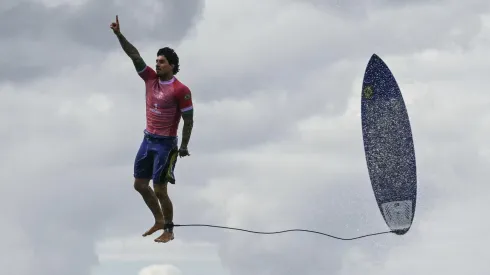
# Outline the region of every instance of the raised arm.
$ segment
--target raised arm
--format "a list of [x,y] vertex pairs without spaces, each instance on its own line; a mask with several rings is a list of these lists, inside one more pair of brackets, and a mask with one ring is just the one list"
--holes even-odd
[[127,40],[121,32],[120,30],[120,26],[118,18],[118,16],[116,16],[116,22],[113,22],[110,27],[114,32],[118,39],[121,45],[121,46],[125,52],[131,59],[132,60],[136,70],[140,72],[146,68],[146,64],[136,48]]

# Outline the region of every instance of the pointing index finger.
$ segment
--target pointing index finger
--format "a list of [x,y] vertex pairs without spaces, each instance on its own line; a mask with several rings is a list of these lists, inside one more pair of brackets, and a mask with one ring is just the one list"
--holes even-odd
[[117,14],[116,16],[116,21],[117,25],[119,25],[118,16]]

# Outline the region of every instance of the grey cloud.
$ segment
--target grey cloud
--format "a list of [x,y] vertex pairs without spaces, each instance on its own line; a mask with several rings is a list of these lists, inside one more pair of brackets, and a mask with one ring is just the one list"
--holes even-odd
[[[229,234],[228,239],[222,241],[221,256],[228,268],[235,274],[244,274],[247,270],[261,274],[294,274],[303,269],[302,274],[317,274],[321,271],[335,274],[343,267],[342,260],[345,254],[353,247],[359,248],[370,255],[371,263],[382,262],[394,251],[414,242],[423,235],[418,226],[427,222],[428,215],[442,203],[450,203],[447,196],[452,186],[466,182],[477,183],[475,176],[481,177],[485,173],[483,165],[474,170],[468,167],[480,161],[469,153],[464,164],[455,158],[445,158],[444,166],[439,160],[447,149],[443,144],[436,146],[431,142],[434,152],[430,158],[419,156],[419,205],[417,209],[415,223],[411,231],[404,237],[386,235],[348,242],[339,241],[304,233],[290,233],[282,235],[264,237]],[[349,237],[387,230],[375,204],[367,174],[362,165],[362,153],[360,152],[351,157],[339,160],[347,164],[350,169],[338,171],[338,176],[322,179],[315,174],[311,174],[303,180],[286,180],[276,176],[274,180],[258,182],[256,177],[248,176],[249,182],[245,190],[258,188],[258,185],[269,185],[268,197],[277,198],[281,188],[289,188],[293,184],[301,186],[301,191],[294,194],[290,199],[282,197],[279,213],[271,214],[261,210],[261,203],[266,201],[263,196],[256,198],[252,209],[240,220],[243,225],[258,230],[265,228],[270,231],[293,228],[304,228],[316,230],[339,236]],[[449,175],[446,169],[447,165],[457,167],[458,177],[451,179],[446,178],[443,174]],[[423,152],[424,144],[418,144],[418,148]],[[335,175],[334,167],[327,167],[330,171]],[[254,171],[245,166],[242,171]],[[347,141],[342,147],[347,147],[351,142]],[[440,162],[441,166],[428,163]],[[334,152],[325,153],[334,157]],[[277,175],[277,171],[270,171],[271,174]],[[256,212],[256,217],[248,215]]]
[[478,0],[469,1],[462,3],[456,0],[406,0],[408,1],[400,0],[373,0],[361,2],[354,0],[328,0],[324,1],[320,0],[291,0],[295,2],[310,4],[318,8],[328,9],[330,13],[342,14],[346,16],[350,19],[355,18],[357,19],[361,18],[365,18],[370,15],[371,12],[378,10],[388,10],[392,9],[394,11],[404,8],[422,7],[421,8],[438,6],[457,5],[461,4],[467,7],[481,7],[485,6],[488,7],[488,4]]
[[[122,203],[134,199],[135,205],[142,206],[140,199],[133,189],[131,168],[118,171],[116,162],[106,167],[107,154],[120,158],[128,158],[112,151],[113,147],[103,143],[114,141],[102,134],[98,143],[94,140],[86,123],[75,117],[57,115],[58,107],[56,99],[66,97],[66,90],[58,94],[50,91],[44,94],[28,84],[65,66],[78,66],[82,63],[103,58],[103,52],[109,50],[109,41],[119,50],[119,46],[108,26],[119,9],[112,3],[91,1],[76,12],[64,6],[51,10],[39,4],[23,2],[2,11],[0,32],[4,38],[0,45],[3,55],[0,63],[6,68],[0,80],[15,86],[11,89],[5,85],[1,95],[8,96],[9,100],[2,100],[2,128],[0,138],[6,146],[2,148],[2,155],[8,157],[1,167],[2,177],[2,194],[8,194],[0,203],[5,209],[2,232],[14,236],[24,236],[4,243],[11,244],[12,250],[0,250],[5,259],[12,257],[11,261],[1,262],[2,269],[14,274],[62,274],[87,275],[98,262],[93,248],[96,239],[105,235],[104,228],[115,217],[126,218],[121,212],[127,207],[134,209],[135,216],[141,216],[141,209]],[[155,37],[165,37],[165,44],[181,39],[194,22],[195,17],[202,7],[202,3],[198,1],[191,3],[166,5],[168,13],[160,23],[172,24],[172,28],[144,28],[126,12],[119,13],[123,29],[130,40],[150,40]],[[141,220],[142,227],[136,229],[142,231],[151,225],[151,216],[148,211],[148,219]],[[26,100],[23,90],[28,89],[31,99]],[[75,95],[70,100],[81,99],[83,94]],[[131,229],[125,221],[123,233]],[[129,190],[128,197],[108,194],[123,194]],[[11,232],[7,231],[10,225],[14,225]]]
[[[293,23],[288,31],[289,37],[294,38],[286,45],[281,41],[282,35],[279,31],[276,36],[267,37],[268,41],[253,41],[259,43],[268,44],[263,47],[253,44],[243,47],[243,52],[232,52],[234,56],[228,56],[227,51],[217,53],[223,58],[217,60],[215,65],[218,69],[195,72],[208,76],[200,80],[214,83],[218,82],[225,88],[219,96],[223,96],[241,87],[250,91],[266,85],[261,79],[267,79],[270,84],[289,85],[284,79],[302,79],[312,70],[317,69],[325,64],[334,64],[338,62],[347,60],[355,62],[366,59],[374,52],[383,56],[421,51],[425,49],[459,47],[468,46],[471,40],[481,29],[482,23],[475,13],[483,13],[488,10],[488,6],[476,1],[472,4],[448,3],[445,9],[455,10],[450,14],[446,12],[439,6],[430,6],[426,8],[419,8],[392,10],[372,10],[369,18],[353,19],[343,17],[343,15],[333,16],[325,11],[325,18],[329,18],[332,22],[326,22],[325,26],[319,26],[314,40],[304,30],[308,28],[317,27],[301,23],[309,21],[298,21],[297,25],[305,28],[295,28]],[[240,66],[225,72],[219,69],[220,62],[226,63],[231,59]],[[243,43],[238,36],[236,40],[225,40],[221,46],[234,48]],[[200,58],[196,56],[194,61],[196,68],[203,68]],[[420,20],[400,20],[399,18],[414,16],[415,12]],[[218,92],[214,87],[206,92],[206,97]],[[205,83],[198,83],[198,87],[207,87],[212,85]],[[214,52],[205,57],[214,60]],[[436,21],[440,24],[425,24],[429,21]],[[240,95],[248,95],[248,92],[240,91]],[[299,45],[291,52],[292,45]],[[231,31],[228,36],[234,37]],[[255,62],[249,65],[249,60]]]
[[[342,237],[351,237],[387,229],[383,225],[374,203],[368,181],[362,180],[364,176],[355,164],[353,173],[346,177],[342,172],[336,177],[331,177],[322,179],[316,175],[312,175],[303,182],[297,180],[295,184],[302,185],[302,191],[288,198],[282,198],[282,209],[278,209],[276,214],[266,215],[260,208],[261,201],[257,201],[254,208],[257,212],[257,217],[252,216],[242,219],[242,224],[249,224],[251,228],[258,230],[265,228],[270,231],[298,228],[315,230]],[[248,271],[260,274],[304,274],[332,273],[341,268],[343,255],[352,245],[359,246],[371,246],[373,239],[368,239],[346,242],[331,239],[323,236],[301,232],[293,232],[274,236],[237,235],[229,234],[228,238],[222,242],[221,256],[225,263],[231,270],[231,274],[244,274]],[[276,190],[282,186],[294,183],[281,178],[282,182],[270,182],[261,184],[271,184],[269,196],[273,197]],[[379,241],[387,237],[374,237]],[[335,182],[335,185],[329,185],[328,182]],[[356,192],[362,190],[368,192]]]
[[[270,78],[264,77],[264,79],[253,83],[262,83],[263,87],[248,87],[252,90],[246,90],[247,86],[237,86],[233,89],[219,86],[219,91],[213,90],[211,95],[207,94],[208,90],[202,91],[199,86],[193,91],[199,99],[196,103],[196,112],[202,116],[196,118],[196,124],[194,132],[199,138],[192,141],[198,153],[208,153],[218,150],[227,150],[238,146],[243,147],[251,147],[265,142],[270,143],[279,142],[296,130],[297,122],[314,114],[327,114],[333,116],[339,115],[346,110],[352,84],[348,81],[358,75],[357,66],[351,65],[341,69],[337,68],[336,64],[332,64],[329,70],[322,70],[320,74],[312,76],[314,70],[306,69],[296,75],[297,81],[268,82]],[[219,101],[207,101],[206,98],[218,97],[222,91],[224,98]],[[223,126],[227,132],[226,136],[213,134],[223,130]],[[225,94],[231,90],[234,94]],[[274,87],[272,90],[267,87]],[[303,76],[305,80],[300,80]]]
[[[80,7],[71,7],[66,5],[50,8],[39,3],[29,2],[21,2],[2,10],[0,14],[0,35],[3,39],[0,43],[0,63],[5,69],[0,75],[0,81],[27,82],[44,75],[51,75],[61,68],[76,66],[88,62],[96,62],[104,53],[121,48],[108,25],[115,20],[116,13],[120,16],[121,30],[131,42],[144,41],[161,41],[162,46],[177,42],[184,38],[196,22],[204,4],[202,0],[194,0],[176,3],[172,1],[165,1],[158,4],[159,10],[144,9],[144,5],[132,6],[133,1],[89,1]],[[128,7],[138,10],[137,17]],[[154,22],[145,24],[145,20]]]
[[[76,155],[72,155],[53,146],[54,157],[59,160],[51,165],[42,164],[49,158],[54,158],[49,155],[38,156],[30,152],[31,156],[30,160],[25,161],[21,160],[2,165],[8,169],[16,170],[20,167],[28,167],[29,175],[8,172],[6,180],[11,183],[4,194],[8,194],[12,198],[3,201],[6,211],[12,218],[5,220],[7,229],[9,224],[15,224],[18,228],[5,237],[11,239],[18,236],[19,240],[6,242],[12,244],[12,252],[0,250],[4,258],[18,255],[19,261],[4,263],[1,269],[8,268],[17,269],[13,274],[68,274],[85,275],[90,274],[91,269],[99,263],[94,251],[96,240],[108,234],[105,230],[105,225],[122,212],[132,213],[131,199],[141,202],[137,196],[125,196],[125,191],[130,191],[134,195],[130,180],[124,181],[125,177],[114,176],[122,173],[107,167],[96,167],[63,165],[64,160],[68,160]],[[123,216],[123,228],[132,225],[127,222],[127,217]],[[17,147],[17,154],[22,154],[25,149]],[[149,227],[151,219],[147,220]],[[45,142],[40,145],[48,146]],[[7,233],[3,228],[2,233]],[[135,213],[136,216],[142,212]]]

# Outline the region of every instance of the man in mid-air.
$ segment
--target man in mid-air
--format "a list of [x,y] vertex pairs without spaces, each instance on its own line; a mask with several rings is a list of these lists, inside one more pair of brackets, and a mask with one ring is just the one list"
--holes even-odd
[[[179,71],[179,58],[173,49],[167,47],[159,49],[157,53],[155,70],[148,66],[140,55],[138,51],[121,33],[117,15],[116,20],[110,26],[125,52],[131,59],[140,77],[144,80],[146,89],[146,127],[143,140],[137,153],[134,164],[134,188],[140,193],[155,219],[155,224],[142,235],[147,236],[159,230],[163,230],[163,234],[154,240],[157,242],[167,242],[174,239],[173,226],[173,205],[168,195],[167,188],[168,182],[175,184],[175,179],[173,174],[178,155],[182,157],[190,155],[187,148],[193,127],[193,105],[190,89],[180,82],[175,76]],[[179,149],[177,132],[181,116],[184,122],[181,145]],[[149,185],[151,179],[153,182],[154,192]]]

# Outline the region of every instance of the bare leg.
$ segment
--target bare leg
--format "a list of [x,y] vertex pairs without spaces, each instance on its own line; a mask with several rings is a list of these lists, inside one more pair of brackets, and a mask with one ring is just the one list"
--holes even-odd
[[[160,184],[154,184],[155,193],[157,197],[160,202],[162,209],[165,223],[169,224],[173,222],[173,205],[168,195],[167,187],[167,183],[162,183]],[[165,243],[171,240],[173,240],[174,236],[172,230],[165,230],[162,235],[154,240],[157,242],[163,242]]]
[[173,205],[168,195],[167,187],[167,183],[163,184],[154,184],[155,194],[157,197],[160,203],[163,214],[163,215],[165,222],[172,222],[173,220]]
[[155,193],[149,185],[149,179],[135,179],[134,186],[135,190],[139,192],[148,207],[151,211],[155,219],[155,224],[147,231],[142,236],[147,236],[152,234],[155,232],[164,228],[164,218],[161,207],[160,207],[158,199],[155,194]]

